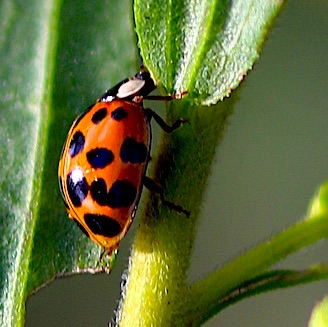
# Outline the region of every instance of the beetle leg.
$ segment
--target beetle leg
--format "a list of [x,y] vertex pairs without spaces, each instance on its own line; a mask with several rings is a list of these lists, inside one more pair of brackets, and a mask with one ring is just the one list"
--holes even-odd
[[174,203],[166,200],[164,196],[164,189],[153,180],[150,178],[146,176],[143,177],[143,182],[144,186],[152,192],[158,194],[162,203],[170,209],[171,209],[179,213],[182,213],[189,217],[191,212],[185,209],[181,206]]

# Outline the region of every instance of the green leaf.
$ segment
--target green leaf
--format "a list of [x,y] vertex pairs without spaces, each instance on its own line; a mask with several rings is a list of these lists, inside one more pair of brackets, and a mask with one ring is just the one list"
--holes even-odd
[[72,121],[113,84],[136,72],[139,66],[139,60],[133,26],[131,5],[129,1],[112,2],[104,1],[50,1],[32,0],[27,4],[23,1],[12,1],[0,0],[0,24],[1,28],[0,43],[0,75],[2,95],[0,99],[0,165],[1,171],[0,184],[1,188],[0,217],[1,240],[0,247],[1,268],[0,287],[0,326],[23,326],[26,297],[33,291],[59,274],[69,273],[83,269],[100,267],[99,258],[100,249],[86,238],[67,216],[58,187],[57,176],[57,167],[61,149]]
[[318,215],[323,214],[328,212],[328,182],[326,182],[322,185],[321,185],[311,202],[308,211],[308,219],[312,219],[314,217]]
[[259,56],[259,52],[265,39],[269,28],[280,9],[284,1],[252,0],[242,1],[238,0],[230,1],[225,0],[217,1],[208,0],[202,1],[159,1],[155,0],[149,1],[135,0],[135,18],[141,53],[145,64],[152,73],[155,79],[164,90],[169,93],[188,90],[189,94],[200,104],[205,105],[213,104],[227,96],[238,86]]
[[325,297],[323,300],[314,307],[309,323],[309,327],[323,327],[328,326],[328,297]]
[[267,272],[243,283],[239,285],[225,296],[220,298],[218,305],[220,311],[230,305],[250,296],[255,296],[261,293],[279,289],[281,289],[297,285],[298,287],[302,284],[309,283],[316,281],[327,279],[328,275],[328,264],[318,264],[305,269],[299,270],[275,270]]

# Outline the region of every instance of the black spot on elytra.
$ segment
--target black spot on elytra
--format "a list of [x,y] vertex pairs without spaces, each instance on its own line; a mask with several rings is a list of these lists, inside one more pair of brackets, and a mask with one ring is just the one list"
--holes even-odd
[[94,180],[91,184],[90,189],[90,193],[93,200],[95,200],[98,204],[103,206],[107,205],[107,186],[105,181],[101,178],[100,178],[96,180]]
[[126,118],[128,114],[123,107],[120,107],[116,109],[111,113],[111,117],[115,120],[117,121],[121,121],[122,119]]
[[106,148],[96,148],[94,149],[89,151],[86,155],[88,161],[91,166],[96,169],[99,168],[103,168],[111,164],[114,159],[114,155],[112,151]]
[[118,181],[114,182],[111,188],[108,193],[108,203],[110,207],[115,208],[124,207],[128,207],[132,205],[135,200],[137,192],[136,188],[128,181],[126,180],[116,180]]
[[67,189],[69,197],[73,205],[78,207],[81,206],[83,201],[86,197],[88,193],[89,187],[85,177],[83,175],[79,168],[75,168],[74,170],[70,172],[67,176]]
[[72,158],[74,157],[82,151],[84,147],[85,142],[85,138],[82,132],[78,131],[73,135],[73,136],[69,146],[69,153]]
[[107,187],[106,183],[103,179],[99,178],[91,183],[90,189],[90,193],[94,201],[95,201],[100,205],[105,206],[109,206],[112,208],[128,207],[132,205],[135,200],[137,192],[136,188],[127,180],[119,180],[115,181],[107,193]]
[[101,122],[107,115],[107,110],[106,108],[102,108],[98,110],[97,111],[94,115],[93,115],[91,119],[94,124],[97,124]]
[[138,142],[132,138],[131,137],[127,137],[124,141],[121,147],[120,152],[120,156],[123,162],[128,163],[142,163],[146,161],[147,157],[147,146],[143,143]]
[[84,225],[81,225],[79,221],[74,218],[73,221],[74,219],[74,221],[81,230],[86,236],[90,238],[89,234],[83,226]]
[[108,216],[96,214],[85,214],[84,216],[84,220],[87,225],[94,234],[101,235],[107,237],[112,237],[116,236],[120,233],[122,229],[120,225],[117,221],[112,218]]

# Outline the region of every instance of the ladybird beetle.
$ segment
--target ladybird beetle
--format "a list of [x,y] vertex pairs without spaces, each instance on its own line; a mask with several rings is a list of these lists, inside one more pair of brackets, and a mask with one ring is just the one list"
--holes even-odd
[[156,87],[154,82],[147,70],[142,68],[140,72],[131,78],[122,81],[104,94],[80,116],[75,120],[70,130],[62,151],[58,169],[60,189],[70,218],[74,220],[88,237],[101,246],[109,254],[116,253],[119,243],[128,231],[136,212],[143,185],[159,194],[163,204],[170,208],[189,216],[189,212],[181,207],[164,199],[163,189],[152,180],[145,176],[147,165],[150,157],[151,133],[150,121],[153,117],[165,132],[172,132],[187,120],[178,120],[171,126],[167,125],[162,118],[150,109],[144,109],[142,100],[146,97],[156,99],[170,100],[178,96],[170,96],[164,97],[148,96]]

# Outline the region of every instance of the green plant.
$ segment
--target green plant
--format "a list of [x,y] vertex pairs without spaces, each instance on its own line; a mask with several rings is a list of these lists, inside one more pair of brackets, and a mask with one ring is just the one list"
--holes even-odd
[[[186,286],[186,277],[199,209],[214,152],[235,102],[236,95],[213,107],[202,107],[201,104],[214,104],[238,85],[242,76],[252,67],[267,31],[281,4],[277,1],[273,8],[265,8],[267,1],[257,2],[263,8],[264,16],[255,15],[257,23],[246,21],[259,29],[244,43],[239,37],[231,54],[224,51],[225,38],[220,34],[232,7],[226,1],[196,9],[199,26],[206,26],[205,30],[195,31],[181,28],[180,20],[185,19],[182,2],[170,7],[151,5],[151,12],[138,0],[135,5],[137,31],[143,59],[164,91],[189,90],[189,98],[169,105],[168,118],[172,120],[181,115],[189,117],[191,124],[161,142],[161,153],[151,172],[166,188],[166,198],[174,199],[192,211],[191,219],[176,216],[157,204],[156,198],[151,197],[144,213],[140,213],[142,221],[135,242],[126,300],[124,308],[130,315],[123,314],[124,319],[134,319],[141,312],[129,310],[129,303],[135,308],[142,292],[144,301],[140,307],[141,311],[156,313],[143,322],[174,321],[178,323],[200,323],[230,304],[247,295],[327,277],[327,267],[323,265],[301,271],[269,270],[270,266],[287,255],[308,244],[327,236],[325,199],[326,185],[321,191],[319,211],[311,210],[307,219],[277,235],[271,241],[260,245],[191,287]],[[2,101],[1,130],[2,158],[8,158],[2,165],[1,186],[4,196],[1,206],[1,225],[4,237],[2,243],[1,318],[4,325],[20,325],[24,318],[24,300],[35,289],[59,273],[66,273],[90,267],[94,270],[100,269],[99,248],[90,243],[66,217],[57,186],[56,166],[66,132],[71,122],[83,107],[87,107],[105,88],[121,79],[123,71],[134,72],[138,67],[137,50],[131,46],[135,41],[130,18],[124,20],[129,3],[114,4],[106,11],[107,2],[53,3],[50,7],[35,0],[27,10],[22,4],[2,2],[0,14],[4,35],[0,41],[3,62],[4,97]],[[196,46],[184,47],[185,34],[195,32]],[[118,41],[114,28],[125,30]],[[242,9],[247,13],[247,3],[256,11],[253,2],[249,0]],[[181,59],[184,54],[188,59],[185,66],[181,66]],[[241,69],[229,71],[227,63]],[[144,274],[145,264],[149,267],[149,277]],[[240,27],[242,20],[232,23],[233,27]],[[156,294],[162,294],[161,301],[156,301]],[[158,32],[167,35],[164,42]],[[224,67],[219,70],[217,64],[224,62]],[[160,23],[152,29],[154,19]],[[146,281],[141,289],[140,277]],[[251,50],[245,58],[244,49]],[[122,53],[130,54],[131,58],[123,57]],[[111,38],[104,43],[104,35]]]

